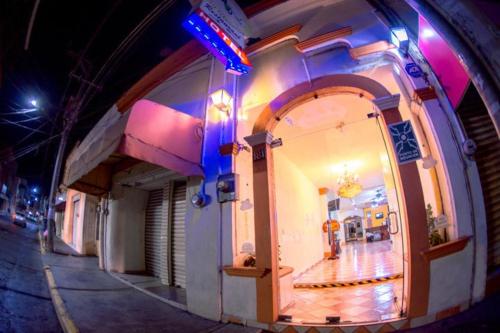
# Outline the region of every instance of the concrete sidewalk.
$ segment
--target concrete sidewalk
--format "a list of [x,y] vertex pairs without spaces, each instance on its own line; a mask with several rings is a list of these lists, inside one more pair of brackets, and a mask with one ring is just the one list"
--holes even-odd
[[[107,273],[98,269],[98,259],[94,257],[79,257],[70,255],[50,254],[44,254],[43,259],[44,265],[48,266],[54,278],[55,289],[61,297],[63,305],[76,328],[81,332],[215,332],[219,333],[232,332],[260,332],[260,330],[236,325],[219,323],[196,316],[185,311],[171,306],[140,291],[124,283]],[[56,309],[60,306],[54,302]]]

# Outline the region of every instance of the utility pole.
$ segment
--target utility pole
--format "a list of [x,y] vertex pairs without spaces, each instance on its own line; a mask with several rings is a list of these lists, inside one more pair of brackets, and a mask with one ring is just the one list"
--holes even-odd
[[46,249],[49,253],[54,251],[55,204],[55,196],[59,182],[60,174],[65,150],[70,132],[76,122],[79,111],[78,105],[77,107],[71,98],[64,111],[63,122],[63,128],[54,167],[49,196],[49,205],[47,217],[48,224],[47,227],[47,236]]
[[[114,5],[98,27],[82,52],[77,63],[74,71],[70,72],[70,77],[78,80],[81,84],[75,99],[71,98],[66,107],[64,112],[63,127],[52,178],[49,199],[47,238],[46,250],[53,253],[54,245],[55,205],[55,195],[57,187],[59,183],[59,178],[65,150],[71,129],[77,121],[80,110],[84,107],[86,99],[92,98],[88,96],[92,89],[100,90],[103,88],[97,82],[104,82],[105,78],[110,75],[112,67],[129,48],[131,43],[135,41],[156,18],[175,3],[175,1],[167,0],[163,0],[136,26],[118,46],[109,57],[97,73],[91,82],[86,78],[89,73],[85,68],[83,60],[86,53],[95,38],[110,15],[121,2],[116,0]],[[76,75],[75,72],[80,67],[86,75],[82,76]],[[87,90],[83,86],[88,86]]]

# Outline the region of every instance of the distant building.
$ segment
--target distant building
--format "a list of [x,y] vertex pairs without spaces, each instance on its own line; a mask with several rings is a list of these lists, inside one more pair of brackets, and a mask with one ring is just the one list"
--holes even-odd
[[29,204],[30,193],[29,192],[28,182],[25,178],[16,177],[15,186],[16,190],[15,195],[12,199],[16,210],[25,211],[27,208]]
[[17,164],[14,158],[14,153],[11,147],[10,147],[0,149],[0,153],[2,156],[2,160],[0,163],[0,214],[6,215],[16,207],[13,203],[17,194],[16,178],[17,168]]

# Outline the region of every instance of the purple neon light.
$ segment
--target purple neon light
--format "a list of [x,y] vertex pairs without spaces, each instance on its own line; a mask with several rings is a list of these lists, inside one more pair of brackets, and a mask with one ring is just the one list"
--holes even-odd
[[240,58],[222,39],[195,11],[183,22],[183,27],[191,33],[196,38],[220,61],[225,65],[226,70],[235,74],[239,75],[248,73],[251,67],[242,63]]

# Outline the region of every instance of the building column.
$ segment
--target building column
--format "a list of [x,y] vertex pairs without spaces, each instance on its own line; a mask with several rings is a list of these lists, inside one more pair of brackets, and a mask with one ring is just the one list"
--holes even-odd
[[427,223],[424,196],[416,162],[399,165],[397,163],[396,153],[388,132],[388,125],[402,121],[401,115],[398,109],[400,97],[400,94],[381,97],[371,101],[377,107],[382,116],[384,126],[382,126],[384,131],[391,160],[393,164],[393,170],[396,174],[396,180],[399,182],[400,196],[402,200],[400,209],[405,213],[406,219],[407,240],[406,249],[409,261],[407,307],[409,317],[416,317],[426,315],[428,306],[430,282],[430,270],[429,265],[421,254],[423,252],[429,248]]
[[253,168],[254,208],[256,266],[257,270],[262,271],[262,275],[256,279],[257,305],[257,320],[261,322],[272,323],[276,321],[278,317],[279,307],[279,279],[277,251],[277,236],[274,181],[272,151],[270,145],[273,139],[272,133],[265,131],[244,138],[252,148]]

